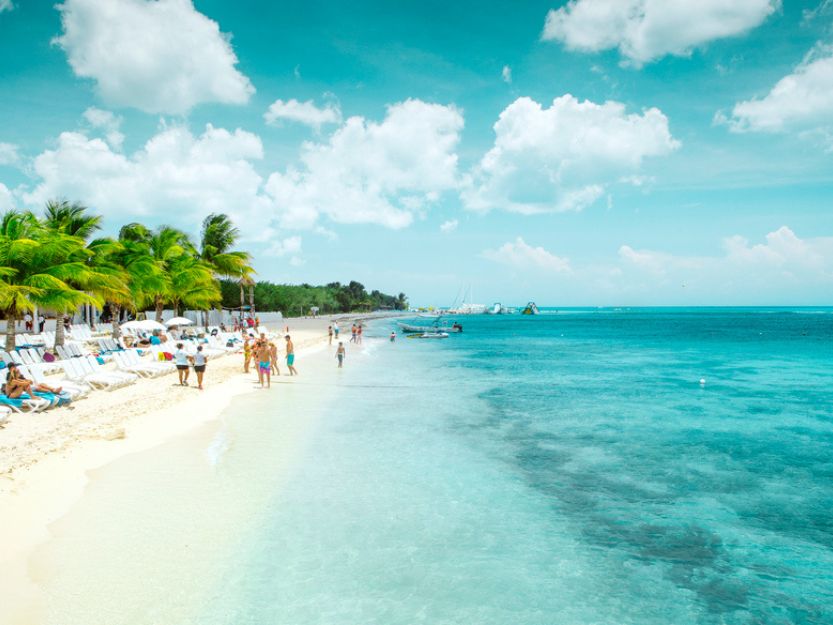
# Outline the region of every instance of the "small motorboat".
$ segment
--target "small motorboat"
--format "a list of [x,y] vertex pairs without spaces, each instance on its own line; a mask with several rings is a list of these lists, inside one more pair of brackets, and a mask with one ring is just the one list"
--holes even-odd
[[463,331],[463,326],[455,321],[452,325],[441,325],[437,324],[429,326],[425,325],[410,324],[399,322],[398,324],[404,333],[410,333],[442,332],[447,333],[459,333]]
[[407,338],[412,339],[444,339],[449,337],[449,334],[445,332],[425,332],[421,334],[409,334]]

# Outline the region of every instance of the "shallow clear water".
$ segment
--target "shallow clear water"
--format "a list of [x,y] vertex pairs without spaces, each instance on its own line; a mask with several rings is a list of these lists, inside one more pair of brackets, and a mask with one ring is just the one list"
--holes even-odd
[[[571,310],[537,317],[473,317],[462,319],[466,332],[443,341],[370,340],[360,362],[348,355],[347,368],[327,381],[339,391],[309,434],[296,463],[276,481],[269,439],[280,412],[260,397],[248,398],[244,416],[231,411],[200,464],[198,495],[208,511],[198,519],[203,526],[233,526],[234,542],[215,554],[206,553],[187,588],[200,595],[191,622],[211,625],[252,624],[631,624],[819,625],[833,623],[833,389],[831,371],[833,316],[828,310],[639,310]],[[380,323],[370,334],[385,337],[390,326]]]
[[300,472],[267,503],[221,597],[205,606],[205,623],[687,623],[788,624],[833,622],[833,388],[830,375],[833,315],[780,311],[635,311],[581,311],[536,317],[466,318],[464,334],[441,341],[404,341],[380,345],[373,361],[351,374],[365,379],[368,386],[345,389],[308,449]]

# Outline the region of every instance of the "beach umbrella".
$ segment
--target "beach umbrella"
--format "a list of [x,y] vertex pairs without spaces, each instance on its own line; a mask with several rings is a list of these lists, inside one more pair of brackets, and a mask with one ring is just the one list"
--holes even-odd
[[138,321],[137,320],[129,321],[121,325],[121,329],[126,330],[133,330],[152,331],[156,330],[163,331],[166,329],[164,325],[153,320],[146,319]]
[[193,323],[190,319],[182,317],[175,317],[165,321],[165,325],[169,327],[173,326],[177,326],[190,325]]

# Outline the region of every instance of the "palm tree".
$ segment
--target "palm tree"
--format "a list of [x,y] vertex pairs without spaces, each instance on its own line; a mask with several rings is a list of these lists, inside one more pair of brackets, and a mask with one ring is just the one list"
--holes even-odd
[[[115,292],[126,293],[127,289],[123,274],[118,267],[99,262],[110,246],[116,244],[110,239],[103,238],[89,241],[93,234],[101,228],[101,216],[88,214],[86,207],[79,203],[70,203],[65,200],[49,200],[46,205],[42,222],[43,228],[49,232],[77,238],[85,244],[84,249],[75,250],[74,260],[84,263],[87,267],[88,271],[68,281],[76,288],[88,288],[92,297],[99,301],[115,297]],[[65,342],[64,326],[60,321],[60,316],[70,310],[55,310],[59,315],[56,326],[55,346],[62,346]]]
[[[208,215],[203,222],[200,241],[200,258],[211,265],[216,276],[221,277],[236,278],[241,280],[241,293],[244,279],[249,282],[254,271],[250,264],[251,256],[246,252],[232,250],[239,236],[239,232],[227,215],[220,213]],[[204,326],[208,325],[207,310],[204,315]],[[243,299],[241,294],[241,310],[243,305]]]
[[7,351],[15,348],[15,324],[18,311],[33,310],[35,305],[58,311],[71,310],[85,303],[99,301],[94,297],[73,285],[89,285],[94,277],[85,263],[86,253],[83,239],[46,228],[31,212],[7,211],[0,220],[0,304],[5,313],[7,326],[5,347]]

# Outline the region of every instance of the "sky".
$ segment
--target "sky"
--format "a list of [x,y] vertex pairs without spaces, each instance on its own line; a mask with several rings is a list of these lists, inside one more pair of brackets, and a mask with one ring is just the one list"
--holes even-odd
[[465,290],[476,303],[570,305],[833,305],[833,0],[724,0],[412,1],[295,2],[239,0],[0,0],[0,209],[41,210],[49,198],[77,200],[103,216],[108,235],[129,221],[174,225],[195,236],[205,215],[223,211],[233,217],[260,279],[291,283],[359,280],[370,289],[407,293],[413,305],[449,306]]

